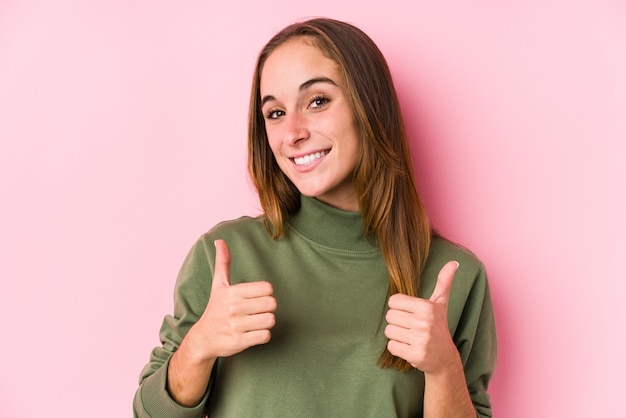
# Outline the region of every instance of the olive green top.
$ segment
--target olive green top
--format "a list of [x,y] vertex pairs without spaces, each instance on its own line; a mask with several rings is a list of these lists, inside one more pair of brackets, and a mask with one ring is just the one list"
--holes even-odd
[[[182,267],[176,284],[174,314],[165,317],[160,333],[163,345],[155,348],[140,377],[140,386],[135,396],[134,409],[136,417],[201,417],[208,412],[213,417],[422,417],[424,374],[416,369],[406,372],[380,368],[376,363],[387,342],[384,332],[388,284],[387,271],[380,251],[376,244],[363,237],[360,214],[338,210],[311,198],[303,197],[300,211],[290,218],[286,236],[273,241],[265,231],[262,219],[246,217],[222,223],[201,237],[192,248]],[[203,313],[209,297],[214,266],[215,249],[213,242],[223,238],[232,250],[231,284],[263,280],[271,282],[277,302],[276,322],[270,343],[252,347],[231,357],[218,359],[209,389],[203,401],[195,409],[178,406],[169,396],[166,389],[167,367],[169,359],[189,329]],[[482,264],[470,253],[440,238],[434,238],[420,287],[420,297],[428,298],[433,291],[439,270],[447,261],[455,260],[460,263],[451,292],[448,317],[450,330],[463,362],[469,391],[479,416],[491,416],[491,407],[486,389],[495,366],[496,352],[495,324],[486,275]]]

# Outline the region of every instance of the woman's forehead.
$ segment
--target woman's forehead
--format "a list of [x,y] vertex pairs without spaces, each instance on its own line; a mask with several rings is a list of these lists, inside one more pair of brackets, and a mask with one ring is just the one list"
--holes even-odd
[[342,82],[338,64],[333,60],[327,57],[319,47],[304,39],[296,38],[288,41],[279,46],[267,57],[260,74],[260,87],[262,92],[279,88],[298,88],[311,79],[324,77],[333,80],[337,85]]

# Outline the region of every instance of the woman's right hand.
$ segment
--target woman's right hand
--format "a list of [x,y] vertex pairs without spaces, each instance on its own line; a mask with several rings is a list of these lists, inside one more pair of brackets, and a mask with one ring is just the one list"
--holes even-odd
[[227,357],[242,351],[252,346],[269,342],[271,337],[270,329],[275,325],[275,311],[277,306],[271,283],[264,281],[243,283],[230,285],[230,267],[231,257],[229,249],[225,241],[216,239],[215,244],[216,249],[215,268],[210,297],[206,308],[203,314],[196,324],[191,328],[186,338],[198,359],[210,359],[220,357]]
[[215,270],[208,304],[199,320],[193,325],[170,360],[168,371],[167,389],[171,397],[180,405],[192,407],[198,404],[205,394],[213,366],[217,358],[231,356],[252,346],[267,343],[271,337],[270,329],[275,325],[275,312],[277,305],[271,284],[265,281],[230,284],[230,268],[231,256],[227,244],[222,240],[215,240],[216,249]]

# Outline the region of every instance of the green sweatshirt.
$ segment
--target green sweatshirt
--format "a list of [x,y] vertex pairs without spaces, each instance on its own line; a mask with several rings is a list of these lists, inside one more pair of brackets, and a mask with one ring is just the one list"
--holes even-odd
[[[311,198],[303,197],[301,210],[290,218],[286,236],[274,241],[266,233],[261,218],[245,217],[218,225],[198,240],[185,260],[176,283],[174,313],[165,317],[160,333],[162,345],[153,349],[150,360],[141,373],[140,386],[134,398],[135,417],[203,417],[207,409],[212,417],[422,417],[424,381],[423,373],[415,369],[408,372],[379,368],[376,361],[388,342],[384,335],[388,281],[386,268],[380,250],[363,236],[360,214],[338,210]],[[186,408],[176,404],[166,390],[167,367],[169,360],[190,328],[204,312],[210,293],[215,253],[213,242],[223,238],[232,250],[231,284],[264,280],[272,283],[277,304],[276,322],[270,343],[252,347],[231,357],[218,359],[207,394],[201,404],[194,408]],[[420,297],[428,298],[433,291],[439,270],[447,261],[456,260],[460,263],[451,292],[448,317],[450,330],[463,362],[469,391],[479,416],[491,416],[491,407],[486,389],[495,366],[496,352],[495,324],[484,267],[472,254],[440,238],[434,238],[420,288]]]

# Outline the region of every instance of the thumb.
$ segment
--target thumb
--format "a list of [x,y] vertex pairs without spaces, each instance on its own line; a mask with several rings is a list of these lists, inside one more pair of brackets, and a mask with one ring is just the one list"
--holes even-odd
[[447,307],[451,289],[455,274],[455,273],[460,264],[456,261],[450,261],[443,266],[438,275],[436,286],[429,300],[433,302],[445,305]]
[[215,264],[215,270],[213,278],[212,287],[226,287],[230,286],[230,269],[231,255],[228,247],[225,241],[220,239],[220,240],[213,241],[216,249]]

